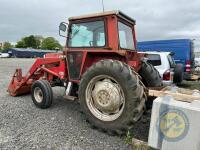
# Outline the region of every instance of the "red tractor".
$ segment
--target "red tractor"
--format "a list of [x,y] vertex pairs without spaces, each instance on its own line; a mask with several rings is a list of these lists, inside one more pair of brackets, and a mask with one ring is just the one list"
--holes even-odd
[[22,76],[22,72],[21,69],[17,69],[9,86],[8,91],[11,96],[21,95],[27,93],[31,93],[32,99],[35,105],[40,108],[47,108],[51,106],[53,99],[52,86],[61,86],[66,87],[65,98],[73,100],[79,100],[81,107],[91,125],[109,133],[114,134],[112,133],[122,134],[126,133],[142,115],[145,109],[145,102],[147,101],[148,91],[146,87],[157,87],[162,86],[161,78],[155,68],[144,59],[144,54],[139,54],[136,50],[135,22],[136,21],[119,11],[111,11],[107,12],[69,18],[69,24],[61,23],[59,27],[60,33],[67,32],[66,36],[67,38],[66,47],[64,52],[55,54],[47,54],[42,58],[37,58],[35,62],[28,72],[26,76]]

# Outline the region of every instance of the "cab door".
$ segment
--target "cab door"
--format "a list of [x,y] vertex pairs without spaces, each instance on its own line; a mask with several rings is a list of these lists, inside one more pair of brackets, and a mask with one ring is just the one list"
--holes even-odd
[[68,49],[67,54],[67,60],[69,71],[70,80],[71,79],[76,80],[80,80],[80,73],[82,68],[81,68],[83,64],[85,61],[84,59],[87,53],[87,51],[101,49],[106,46],[105,26],[105,23],[103,19],[93,19],[91,20],[86,20],[82,21],[74,22],[69,26],[70,30],[69,31],[67,45]]
[[83,60],[83,51],[70,51],[70,49],[67,53],[67,59],[68,71],[70,79],[75,80],[80,80],[80,73]]

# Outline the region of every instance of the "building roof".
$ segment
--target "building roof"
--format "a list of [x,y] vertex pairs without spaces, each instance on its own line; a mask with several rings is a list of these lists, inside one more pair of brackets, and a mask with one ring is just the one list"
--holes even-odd
[[96,13],[85,15],[78,16],[72,17],[69,18],[69,21],[74,20],[84,19],[98,17],[106,16],[111,15],[117,15],[117,16],[126,20],[128,20],[135,23],[135,20],[128,16],[122,12],[118,10],[113,10],[115,11],[108,11],[100,13]]

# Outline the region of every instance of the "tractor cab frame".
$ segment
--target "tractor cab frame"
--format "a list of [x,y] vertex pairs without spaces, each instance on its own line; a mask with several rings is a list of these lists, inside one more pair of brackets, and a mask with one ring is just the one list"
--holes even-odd
[[62,22],[59,27],[60,31],[58,32],[60,33],[68,31],[67,34],[67,39],[65,51],[65,55],[67,56],[68,71],[69,75],[69,80],[73,82],[78,82],[82,74],[94,63],[102,59],[114,59],[123,61],[138,70],[140,69],[140,62],[143,55],[136,52],[136,47],[135,24],[135,20],[131,18],[119,11],[109,11],[111,12],[92,14],[94,15],[87,15],[69,18],[69,25],[66,27],[67,23]]

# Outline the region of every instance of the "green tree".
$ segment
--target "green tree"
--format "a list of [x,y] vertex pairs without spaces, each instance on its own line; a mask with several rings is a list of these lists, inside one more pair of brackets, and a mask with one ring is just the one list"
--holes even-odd
[[26,46],[25,47],[25,43],[22,39],[20,42],[19,40],[15,46],[17,48],[25,48]]
[[10,42],[4,42],[3,46],[3,50],[5,50],[13,47]]
[[35,36],[36,41],[37,49],[40,49],[41,48],[41,44],[44,39],[42,36]]
[[36,38],[32,35],[31,35],[27,37],[26,37],[23,39],[25,43],[26,47],[35,48],[37,48],[36,42]]
[[60,49],[61,51],[62,47],[60,44],[55,38],[51,37],[48,37],[44,39],[41,44],[41,49],[46,49],[53,50]]
[[33,48],[38,49],[39,48],[41,43],[35,36],[31,35],[23,38],[19,41],[17,43],[15,47],[20,48]]
[[0,43],[0,53],[2,50],[2,43]]

